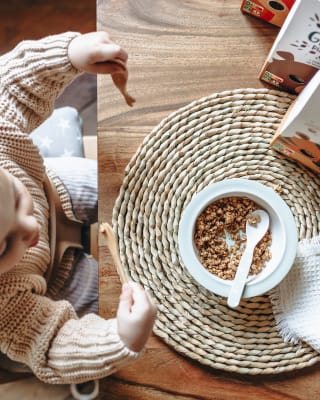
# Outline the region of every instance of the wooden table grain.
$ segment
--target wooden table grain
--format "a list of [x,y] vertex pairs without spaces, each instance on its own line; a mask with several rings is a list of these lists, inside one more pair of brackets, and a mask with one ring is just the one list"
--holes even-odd
[[[259,71],[278,32],[278,28],[240,12],[241,0],[97,0],[97,30],[107,30],[113,39],[129,52],[129,92],[138,99],[133,109],[128,107],[107,76],[98,76],[98,129],[99,189],[99,222],[111,221],[112,209],[121,185],[124,169],[146,135],[164,118],[172,112],[194,100],[212,93],[237,88],[264,87],[258,79]],[[205,367],[178,354],[156,337],[151,336],[144,355],[139,361],[102,380],[100,398],[111,400],[169,400],[173,399],[188,400],[210,399],[215,400],[315,400],[320,399],[320,365],[299,371],[273,376],[252,376],[236,375]],[[120,282],[103,237],[99,236],[100,272],[99,282],[100,314],[104,317],[115,316],[120,288]]]

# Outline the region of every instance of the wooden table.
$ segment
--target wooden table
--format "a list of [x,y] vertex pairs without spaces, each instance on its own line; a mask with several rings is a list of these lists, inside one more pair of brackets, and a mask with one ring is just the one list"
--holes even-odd
[[[99,182],[100,186],[99,221],[111,221],[112,209],[120,188],[125,167],[145,136],[167,115],[195,99],[220,91],[244,87],[263,87],[257,76],[277,33],[278,28],[240,12],[240,0],[97,0],[97,30],[107,30],[114,40],[123,46],[129,53],[129,92],[136,97],[138,103],[130,110],[118,92],[112,85],[110,77],[102,76],[98,77],[98,88]],[[154,335],[148,342],[146,354],[137,362],[101,381],[101,398],[121,400],[197,399],[232,400],[281,400],[288,399],[303,400],[320,399],[320,365],[288,374],[271,376],[251,376],[235,375],[217,370],[209,369],[178,354]],[[117,307],[120,283],[103,237],[100,237],[99,245],[100,263],[100,314],[104,317],[114,316]]]

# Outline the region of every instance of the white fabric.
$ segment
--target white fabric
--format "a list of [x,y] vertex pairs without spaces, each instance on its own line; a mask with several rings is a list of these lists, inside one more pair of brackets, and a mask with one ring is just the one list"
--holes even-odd
[[286,277],[276,288],[271,291],[270,296],[277,325],[280,334],[285,341],[296,343],[305,342],[315,349],[316,351],[320,352],[320,235],[311,239],[306,239],[299,242],[297,252],[297,256],[294,265]]
[[84,153],[82,135],[82,120],[77,110],[72,107],[62,107],[54,110],[50,117],[47,119],[31,133],[32,140],[38,147],[40,152],[43,157],[84,157]]

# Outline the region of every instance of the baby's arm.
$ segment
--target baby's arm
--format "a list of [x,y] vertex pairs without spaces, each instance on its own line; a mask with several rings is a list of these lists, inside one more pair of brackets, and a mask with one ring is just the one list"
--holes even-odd
[[156,308],[147,293],[136,284],[130,283],[125,285],[120,299],[117,318],[106,320],[94,314],[90,314],[78,319],[72,306],[66,301],[53,301],[43,295],[34,293],[41,291],[43,278],[31,274],[27,275],[1,274],[0,279],[1,288],[0,293],[2,300],[0,304],[0,329],[1,349],[13,360],[27,364],[38,378],[44,382],[57,384],[78,383],[107,376],[127,364],[133,361],[138,357],[150,334],[156,315]]
[[70,320],[64,324],[54,339],[48,353],[48,364],[57,377],[59,383],[77,383],[87,380],[98,379],[108,375],[137,358],[139,354],[144,347],[151,333],[156,316],[156,306],[148,293],[135,283],[130,282],[123,285],[117,313],[117,319],[105,320],[95,315],[90,314],[78,320]]
[[127,54],[117,45],[111,41],[107,33],[103,32],[95,32],[82,35],[74,32],[69,32],[50,36],[39,40],[31,40],[23,41],[10,52],[0,57],[0,83],[1,87],[0,100],[0,112],[2,125],[5,120],[8,125],[17,127],[19,131],[29,133],[44,121],[53,111],[55,100],[68,84],[80,73],[84,71],[97,74],[127,74],[126,66]]
[[16,128],[17,132],[29,133],[39,125],[52,113],[55,100],[67,85],[76,77],[79,72],[70,62],[68,55],[68,48],[71,41],[80,34],[73,32],[69,32],[62,34],[49,36],[39,40],[29,40],[23,41],[19,44],[10,52],[0,57],[0,77],[1,91],[0,106],[1,124],[5,124]]

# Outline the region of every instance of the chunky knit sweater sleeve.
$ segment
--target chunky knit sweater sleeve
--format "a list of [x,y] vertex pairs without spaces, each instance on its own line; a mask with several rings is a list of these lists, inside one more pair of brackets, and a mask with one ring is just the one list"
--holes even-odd
[[35,215],[41,227],[39,245],[29,249],[19,264],[11,272],[0,274],[0,350],[14,360],[27,364],[40,380],[51,383],[76,383],[105,376],[138,357],[138,353],[133,352],[124,345],[119,336],[115,319],[105,320],[96,315],[91,314],[79,319],[70,303],[63,301],[54,301],[47,296],[47,285],[44,277],[50,258],[48,231],[49,206],[43,189],[44,169],[42,160],[37,149],[33,144],[28,134],[52,113],[55,100],[67,84],[71,82],[79,72],[71,64],[67,55],[68,44],[78,34],[71,32],[52,36],[36,41],[24,41],[12,51],[0,58],[0,165],[22,181],[33,196]]
[[69,32],[64,34],[49,36],[40,40],[26,40],[17,45],[12,51],[0,57],[0,80],[2,93],[1,110],[6,112],[0,115],[7,120],[5,121],[13,126],[17,126],[21,131],[29,133],[40,124],[52,113],[55,101],[58,96],[63,90],[76,76],[78,72],[69,61],[67,51],[68,44],[78,34],[73,32]]

